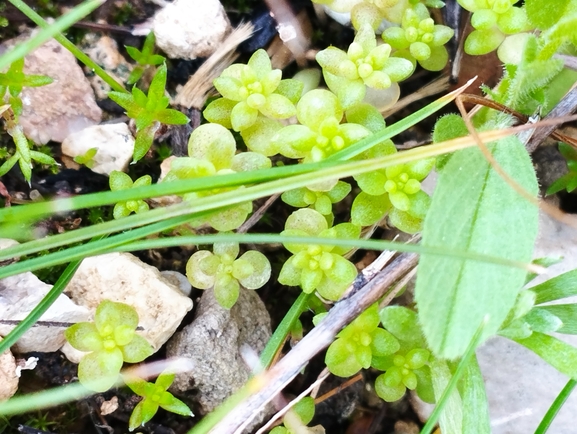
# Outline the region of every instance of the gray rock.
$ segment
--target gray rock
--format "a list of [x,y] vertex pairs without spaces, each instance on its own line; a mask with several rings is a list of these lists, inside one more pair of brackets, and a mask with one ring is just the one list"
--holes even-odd
[[[101,67],[113,78],[121,84],[125,84],[132,70],[132,65],[120,54],[116,41],[108,36],[96,33],[88,33],[83,39],[80,44],[82,51]],[[110,86],[106,83],[97,75],[93,72],[87,70],[88,79],[98,99],[101,100],[106,99],[108,92],[112,90]]]
[[[72,300],[94,313],[100,302],[106,299],[112,301],[125,303],[133,307],[139,315],[139,325],[144,329],[139,333],[149,341],[156,351],[172,336],[186,314],[192,307],[192,300],[181,293],[180,289],[164,279],[156,268],[144,263],[130,253],[111,253],[84,259],[66,289]],[[77,361],[78,354],[66,349],[65,354],[72,361]]]
[[170,340],[167,347],[167,357],[189,357],[195,367],[189,372],[177,374],[171,389],[194,399],[200,406],[203,413],[210,412],[247,381],[251,370],[242,359],[240,351],[242,346],[247,346],[258,353],[262,351],[271,335],[270,318],[263,303],[256,292],[242,289],[236,304],[229,310],[223,308],[215,301],[213,290],[205,290],[200,301],[195,320]]
[[[71,53],[54,40],[50,40],[26,56],[24,70],[25,74],[36,74],[49,76],[54,80],[51,84],[35,88],[25,87],[20,95],[23,103],[23,112],[19,120],[27,137],[37,143],[46,143],[50,141],[62,142],[68,135],[100,122],[102,118],[102,112],[95,102],[94,93],[82,70]],[[4,42],[5,47],[12,47],[29,38],[29,34]]]
[[97,173],[108,175],[114,170],[121,171],[125,171],[132,159],[134,148],[135,139],[130,132],[129,127],[124,123],[119,123],[115,124],[111,124],[91,126],[68,136],[62,143],[62,153],[73,158],[79,156],[83,156],[92,148],[97,148],[97,152],[93,159],[94,166],[90,169]]
[[187,0],[176,0],[172,3],[169,3],[163,8],[157,12],[153,20],[152,27],[156,37],[156,44],[171,58],[194,59],[198,57],[207,57],[214,52],[231,28],[230,23],[222,6],[218,0],[191,1]]

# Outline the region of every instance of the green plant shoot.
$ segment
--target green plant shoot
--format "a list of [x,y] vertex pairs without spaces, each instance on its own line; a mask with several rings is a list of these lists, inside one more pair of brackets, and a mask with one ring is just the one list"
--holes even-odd
[[161,65],[166,60],[164,56],[158,54],[154,54],[155,42],[155,34],[151,31],[147,36],[143,45],[142,51],[141,51],[134,47],[130,46],[125,46],[128,53],[131,58],[136,61],[138,65],[132,71],[127,80],[127,84],[131,85],[138,81],[149,67]]
[[167,390],[174,380],[175,376],[171,373],[164,372],[160,374],[154,383],[147,382],[137,377],[125,377],[125,382],[132,391],[143,398],[135,407],[130,417],[129,424],[129,431],[133,431],[151,420],[158,410],[159,407],[170,412],[185,416],[194,416],[192,412],[186,404],[180,400],[176,398]]
[[109,98],[114,101],[126,110],[126,114],[135,121],[137,131],[133,159],[134,162],[140,160],[150,148],[154,139],[155,134],[161,124],[180,125],[188,123],[189,119],[182,113],[176,110],[166,108],[170,101],[169,97],[165,96],[165,90],[167,75],[167,69],[164,63],[158,70],[151,83],[147,95],[135,86],[132,89],[132,94],[113,91],[109,92]]

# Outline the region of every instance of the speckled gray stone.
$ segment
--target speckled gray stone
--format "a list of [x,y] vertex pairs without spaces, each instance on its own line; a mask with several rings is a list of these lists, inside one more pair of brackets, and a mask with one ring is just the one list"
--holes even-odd
[[205,290],[199,304],[195,320],[182,331],[174,335],[167,345],[167,357],[183,357],[191,359],[194,368],[190,372],[178,374],[170,390],[192,398],[199,404],[203,413],[209,412],[244,384],[249,377],[250,370],[240,355],[240,346],[247,346],[258,353],[262,351],[271,335],[270,318],[263,303],[256,292],[242,289],[236,304],[229,310],[222,308],[216,301],[212,290]]

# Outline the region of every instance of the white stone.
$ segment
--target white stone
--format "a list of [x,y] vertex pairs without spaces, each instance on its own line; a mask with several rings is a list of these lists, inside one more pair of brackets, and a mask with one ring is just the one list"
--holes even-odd
[[[102,118],[102,111],[95,102],[94,93],[81,68],[71,53],[54,40],[50,40],[26,56],[25,61],[24,73],[45,75],[54,79],[51,84],[39,87],[24,87],[20,95],[23,102],[23,112],[19,120],[27,137],[37,143],[46,143],[50,141],[62,142],[68,135],[100,122]],[[10,47],[20,44],[30,36],[25,35],[5,42],[5,46]]]
[[7,350],[0,355],[0,401],[7,400],[15,394],[18,388],[19,378],[16,373],[16,361],[10,350]]
[[183,295],[178,288],[164,279],[156,268],[144,263],[130,253],[111,253],[84,259],[66,289],[72,300],[94,312],[99,303],[105,299],[130,305],[136,310],[139,316],[139,324],[143,329],[139,333],[149,341],[156,351],[171,337],[187,312],[191,310],[193,304],[191,299]]
[[86,128],[81,131],[69,135],[62,143],[62,153],[73,158],[79,156],[85,155],[87,151],[93,148],[97,148],[97,152],[93,159],[94,165],[91,169],[97,173],[108,175],[114,170],[121,171],[125,171],[132,158],[135,140],[130,131],[128,126],[124,123],[97,125]]
[[[0,318],[4,320],[22,320],[34,309],[53,286],[40,281],[31,271],[0,280]],[[41,352],[51,352],[56,351],[65,343],[64,331],[66,327],[49,325],[32,326],[16,343],[13,348],[22,353],[34,351]],[[61,294],[54,303],[40,319],[40,321],[61,322],[73,323],[81,321],[87,321],[89,317],[89,312],[86,308],[75,305],[66,295]],[[0,324],[0,335],[5,336],[16,326]]]
[[231,29],[230,23],[222,6],[218,0],[175,0],[157,12],[153,20],[152,28],[156,37],[156,44],[171,58],[194,59],[198,57],[207,57],[215,51],[225,36]]

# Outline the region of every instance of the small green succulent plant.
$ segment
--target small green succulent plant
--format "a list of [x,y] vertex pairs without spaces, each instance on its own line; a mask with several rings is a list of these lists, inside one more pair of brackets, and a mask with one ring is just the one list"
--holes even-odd
[[344,199],[351,192],[351,185],[345,182],[335,180],[335,181],[319,184],[311,185],[297,189],[284,192],[281,196],[282,201],[290,205],[299,208],[309,207],[314,209],[327,218],[329,225],[332,225],[334,217],[332,211],[332,205]]
[[80,351],[89,352],[81,360],[78,367],[78,376],[80,381],[85,387],[98,392],[106,391],[118,381],[119,374],[124,362],[133,363],[141,362],[153,353],[153,348],[144,338],[136,333],[139,319],[136,310],[127,304],[104,300],[97,307],[94,318],[94,322],[81,322],[73,325],[66,329],[65,336],[71,346]]
[[[351,212],[351,219],[353,223],[365,226],[375,224],[387,213],[392,224],[407,233],[414,233],[420,229],[430,203],[430,197],[421,190],[421,182],[430,172],[434,168],[435,159],[424,159],[413,162],[389,167],[354,177],[362,191],[354,200]],[[363,154],[361,158],[374,158],[393,154],[398,151],[390,140],[379,144]]]
[[443,25],[436,25],[430,15],[428,10],[425,5],[419,3],[412,8],[407,8],[404,13],[401,27],[390,27],[385,30],[382,35],[383,40],[397,50],[395,56],[403,57],[411,61],[413,65],[417,62],[425,69],[432,71],[438,71],[444,68],[448,60],[448,53],[444,45],[452,38],[454,31],[450,28]]
[[[373,359],[380,358],[394,354],[401,348],[397,339],[389,332],[378,326],[380,322],[378,309],[378,305],[374,304],[367,309],[337,335],[337,339],[330,345],[326,353],[325,362],[329,370],[335,375],[342,377],[348,377],[354,375],[362,369],[367,369],[372,366]],[[318,318],[322,319],[323,314]],[[315,324],[320,320],[316,319]]]
[[[324,298],[330,300],[338,300],[347,287],[352,283],[357,274],[355,265],[342,256],[350,249],[332,245],[284,243],[285,248],[294,254],[283,264],[278,280],[282,284],[290,286],[300,286],[305,293],[310,293],[316,290]],[[330,238],[345,238],[354,239],[360,236],[360,227],[349,223],[342,223],[333,227],[329,228],[325,217],[314,209],[305,208],[293,212],[286,221],[285,230],[280,234],[294,236],[314,236]]]
[[300,95],[303,86],[300,81],[287,79],[282,80],[282,72],[278,69],[272,69],[271,62],[265,50],[259,49],[252,55],[247,64],[235,64],[225,69],[219,77],[214,80],[214,86],[223,97],[210,103],[202,114],[211,122],[221,124],[236,131],[243,131],[254,125],[259,116],[275,119],[285,119],[295,115],[296,109],[294,104]]
[[306,162],[313,162],[320,161],[371,134],[370,130],[360,124],[348,123],[340,123],[345,113],[337,98],[332,92],[320,88],[306,93],[298,103],[296,115],[300,124],[287,126],[279,130],[271,139],[273,146],[277,147],[282,155],[291,158],[299,158]]
[[186,266],[186,274],[192,286],[201,289],[208,289],[213,288],[216,300],[223,307],[229,309],[235,304],[239,296],[241,286],[247,289],[254,290],[260,288],[269,280],[271,272],[270,262],[263,254],[257,251],[251,250],[238,257],[240,250],[238,243],[214,243],[213,252],[202,250],[196,252],[191,256]]
[[[149,175],[144,175],[133,182],[129,175],[123,172],[117,171],[112,171],[109,180],[111,191],[117,191],[144,186],[151,185],[152,179]],[[149,210],[148,204],[143,200],[129,200],[116,203],[113,210],[113,215],[115,219],[117,219],[128,216],[132,213],[141,213]]]
[[459,4],[465,9],[473,13],[471,19],[471,24],[475,30],[468,36],[464,46],[466,53],[474,55],[480,55],[488,53],[498,48],[508,35],[510,35],[531,30],[532,26],[527,16],[524,6],[516,7],[515,5],[520,0],[458,0]]
[[[188,146],[188,157],[181,157],[174,160],[171,165],[171,169],[162,182],[168,182],[180,179],[190,179],[202,177],[248,171],[272,167],[269,159],[261,154],[253,152],[236,153],[236,140],[230,131],[218,124],[204,124],[194,130],[189,139]],[[206,223],[219,231],[229,231],[237,228],[241,225],[252,210],[252,202],[245,202],[210,214],[206,217],[198,219],[193,223],[196,227]],[[225,190],[219,188],[185,194],[182,199],[193,202],[198,198],[209,196]]]
[[94,167],[95,163],[94,158],[98,152],[98,148],[94,147],[95,148],[90,148],[85,154],[81,155],[79,155],[73,158],[73,161],[81,165],[83,165],[91,169]]
[[129,431],[133,431],[151,420],[158,410],[160,408],[170,412],[185,416],[193,416],[192,412],[186,404],[172,395],[168,389],[173,382],[175,377],[172,373],[165,372],[160,374],[154,383],[147,382],[137,377],[125,376],[125,382],[132,391],[143,398],[135,407],[130,417],[129,424]]
[[[331,80],[337,82],[332,76],[340,78],[338,86],[339,100],[344,101],[353,101],[357,103],[362,102],[366,92],[366,87],[377,89],[388,89],[392,83],[401,81],[409,77],[414,68],[411,62],[405,58],[391,56],[392,48],[389,44],[377,45],[376,37],[373,29],[368,25],[364,25],[357,33],[353,41],[346,52],[335,47],[330,47],[319,52],[315,58],[323,70],[323,75],[331,88]],[[348,108],[354,104],[350,102],[344,106]]]
[[383,327],[395,338],[399,345],[397,351],[383,357],[379,356],[373,358],[372,367],[386,372],[378,377],[375,382],[375,390],[380,397],[389,403],[401,399],[407,389],[416,391],[420,398],[429,403],[435,402],[429,365],[431,353],[428,349],[420,327],[418,321],[416,312],[401,306],[387,306],[378,313]]

